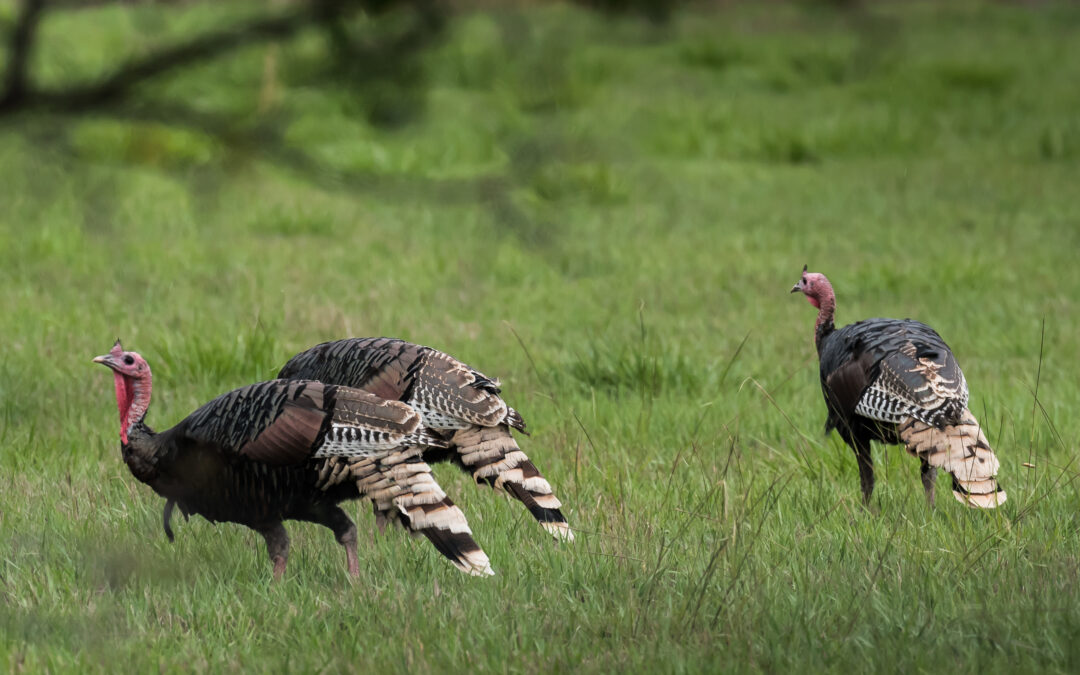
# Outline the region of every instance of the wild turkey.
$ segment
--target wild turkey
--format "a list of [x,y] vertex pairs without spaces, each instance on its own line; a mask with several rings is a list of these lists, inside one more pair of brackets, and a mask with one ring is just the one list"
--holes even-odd
[[305,520],[327,526],[346,550],[349,575],[359,576],[356,525],[337,504],[345,500],[366,496],[384,510],[395,509],[407,529],[426,536],[456,567],[473,574],[493,574],[487,556],[474,541],[464,515],[439,488],[421,454],[426,447],[447,445],[422,424],[421,415],[402,402],[385,400],[363,391],[311,381],[275,380],[246,386],[222,395],[201,407],[169,430],[157,434],[143,422],[152,396],[151,368],[138,353],[124,350],[118,340],[110,352],[92,360],[113,369],[123,458],[134,476],[167,499],[162,520],[166,534],[172,541],[170,518],[176,504],[186,516],[196,512],[212,522],[237,522],[258,531],[266,541],[275,579],[285,573],[290,541],[281,521],[288,519]]
[[[573,536],[550,485],[513,439],[511,428],[526,432],[525,421],[500,398],[499,383],[440,351],[393,338],[351,338],[320,344],[293,357],[279,372],[278,377],[310,379],[362,389],[384,398],[406,402],[423,415],[424,425],[444,433],[452,449],[424,450],[426,461],[452,460],[476,480],[506,491],[524,504],[536,520],[556,538],[572,540]],[[382,529],[393,514],[376,508],[377,522]]]
[[943,468],[953,476],[953,495],[960,501],[974,507],[993,508],[1005,502],[1007,497],[994,478],[1000,465],[976,419],[967,408],[968,390],[964,376],[950,348],[932,328],[918,321],[874,318],[834,329],[835,296],[831,284],[823,274],[807,272],[805,265],[802,276],[791,292],[802,292],[818,311],[814,340],[819,354],[821,383],[828,410],[826,433],[834,427],[857,456],[864,502],[869,503],[875,482],[870,446],[871,440],[903,445],[921,460],[921,478],[929,503],[933,506],[937,468]]

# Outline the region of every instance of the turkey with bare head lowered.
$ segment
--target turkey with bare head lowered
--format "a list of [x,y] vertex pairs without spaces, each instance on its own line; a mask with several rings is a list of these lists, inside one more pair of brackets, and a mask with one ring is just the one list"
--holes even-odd
[[421,415],[404,403],[383,399],[364,391],[312,381],[276,380],[245,386],[217,397],[166,431],[156,433],[143,422],[152,396],[151,368],[137,352],[124,351],[118,340],[110,352],[93,360],[113,370],[120,425],[122,457],[134,476],[165,498],[164,527],[171,541],[170,517],[175,504],[186,515],[196,512],[211,521],[242,523],[263,535],[278,579],[285,571],[290,541],[281,521],[290,519],[314,522],[329,527],[346,550],[349,575],[359,576],[356,525],[337,504],[364,496],[386,511],[393,509],[408,530],[425,536],[459,569],[474,574],[493,574],[487,556],[474,541],[462,511],[447,498],[421,457],[424,448],[446,444],[423,425]]
[[[362,389],[384,398],[405,402],[422,414],[424,426],[437,430],[449,440],[451,450],[425,450],[424,457],[429,461],[449,458],[479,481],[505,491],[523,503],[537,521],[557,539],[573,540],[573,535],[549,483],[516,443],[510,428],[525,431],[525,421],[500,396],[498,381],[484,375],[441,351],[392,338],[353,338],[323,343],[294,356],[280,371],[278,377],[310,379]],[[376,516],[381,527],[394,513],[380,510],[376,504]]]
[[933,504],[937,469],[942,468],[952,476],[954,497],[973,507],[994,508],[1007,500],[996,479],[999,463],[976,419],[969,410],[967,382],[951,350],[933,329],[919,321],[873,318],[836,329],[834,325],[835,295],[829,280],[822,274],[808,272],[805,266],[801,278],[790,291],[803,293],[818,312],[814,338],[819,357],[821,384],[828,411],[826,432],[835,428],[857,457],[864,501],[868,504],[875,484],[870,444],[873,439],[889,444],[902,444],[921,461],[921,478],[929,502]]

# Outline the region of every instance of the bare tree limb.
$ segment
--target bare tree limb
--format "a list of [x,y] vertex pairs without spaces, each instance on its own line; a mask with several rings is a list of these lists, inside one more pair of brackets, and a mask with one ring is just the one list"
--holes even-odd
[[0,99],[0,110],[4,109],[12,102],[17,101],[25,94],[26,88],[28,64],[29,57],[38,25],[45,5],[44,0],[24,0],[21,12],[11,33],[9,51],[9,62]]
[[[289,11],[260,17],[225,28],[201,34],[185,42],[163,47],[148,55],[123,62],[113,72],[98,79],[50,88],[35,85],[30,75],[30,60],[40,23],[47,9],[71,11],[118,1],[114,0],[22,0],[22,7],[8,40],[8,67],[0,86],[0,118],[31,110],[70,114],[107,106],[126,98],[140,85],[176,69],[209,61],[249,45],[287,39],[312,26],[324,26],[344,60],[377,77],[379,68],[395,71],[405,55],[421,50],[443,27],[448,9],[440,0],[306,0]],[[362,10],[375,15],[390,11],[401,6],[410,6],[416,14],[412,28],[374,50],[352,43],[341,21]],[[617,9],[632,11],[643,6],[666,6],[679,0],[630,0],[628,4],[618,0],[575,0],[584,4],[596,4],[610,11]],[[397,77],[398,73],[385,72],[381,76]]]
[[44,6],[43,0],[25,0],[23,11],[12,34],[10,63],[3,92],[0,96],[0,116],[28,109],[47,109],[55,111],[76,112],[110,103],[122,98],[138,85],[177,68],[207,61],[245,46],[266,41],[286,39],[310,26],[340,19],[362,8],[364,3],[353,0],[318,0],[282,14],[261,17],[233,26],[201,35],[183,43],[161,48],[150,55],[132,60],[120,66],[111,74],[99,80],[52,90],[32,87],[27,76],[27,59]]

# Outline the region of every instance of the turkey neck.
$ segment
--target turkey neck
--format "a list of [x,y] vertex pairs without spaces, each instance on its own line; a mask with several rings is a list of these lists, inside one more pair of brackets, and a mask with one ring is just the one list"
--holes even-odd
[[149,406],[152,384],[150,373],[140,378],[133,378],[115,373],[118,403],[122,405],[127,401],[127,409],[123,410],[121,431],[122,457],[134,476],[142,482],[151,483],[157,476],[157,463],[165,451],[161,446],[159,436],[143,422]]
[[825,293],[818,299],[819,307],[819,311],[815,326],[815,343],[820,357],[826,339],[834,330],[835,298],[831,288],[827,288]]

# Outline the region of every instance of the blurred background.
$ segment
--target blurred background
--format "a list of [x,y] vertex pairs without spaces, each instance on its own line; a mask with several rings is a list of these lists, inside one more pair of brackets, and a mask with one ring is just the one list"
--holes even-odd
[[[1080,661],[1074,639],[1080,602],[1048,615],[1042,609],[1076,597],[1074,453],[1080,397],[1080,270],[1080,5],[1074,2],[870,1],[687,2],[594,0],[581,2],[0,0],[0,530],[0,628],[10,639],[9,666],[73,667],[123,657],[148,669],[221,664],[237,643],[249,666],[271,668],[287,657],[304,669],[446,665],[515,670],[714,667],[718,655],[767,668],[932,668],[947,658],[1002,668],[1001,652],[1063,670]],[[314,578],[280,593],[301,610],[268,627],[282,599],[265,591],[262,545],[237,528],[184,523],[172,549],[159,534],[159,504],[118,459],[111,378],[89,361],[119,338],[146,357],[156,375],[151,424],[164,429],[218,393],[273,376],[289,356],[322,340],[369,335],[396,336],[445,350],[501,381],[534,433],[522,443],[566,503],[581,544],[555,552],[517,512],[450,470],[438,476],[466,512],[501,576],[484,588],[466,586],[434,556],[393,536],[372,539],[366,627],[420,641],[374,647],[350,620],[358,609],[319,590],[341,582],[337,546],[324,532],[295,525],[296,571]],[[805,263],[835,283],[839,324],[873,316],[914,317],[933,325],[956,351],[972,390],[972,405],[999,450],[1012,510],[1003,522],[924,514],[913,459],[877,448],[882,519],[861,519],[854,458],[836,437],[824,440],[811,307],[788,293]],[[477,633],[464,647],[443,629],[464,617]],[[889,536],[898,513],[912,515],[911,540]],[[1017,610],[988,620],[987,597]],[[909,596],[907,577],[940,594]],[[905,642],[937,622],[916,651]],[[510,621],[500,612],[509,605],[531,608]],[[964,640],[990,633],[988,652]],[[848,618],[865,604],[869,623]],[[1035,540],[1019,524],[1040,522]],[[430,624],[408,618],[421,605]],[[302,634],[320,649],[295,647]],[[1024,472],[1031,460],[1051,473]]]
[[49,331],[104,322],[109,336],[234,335],[256,319],[291,346],[307,345],[313,335],[404,333],[439,343],[506,332],[499,322],[517,322],[542,349],[563,339],[591,341],[615,323],[632,335],[640,307],[651,308],[681,352],[733,350],[750,330],[794,330],[792,302],[762,308],[758,294],[772,297],[805,262],[837,278],[843,322],[847,300],[901,315],[943,300],[956,307],[967,283],[1031,284],[1013,308],[1008,294],[964,321],[1014,316],[1030,335],[1041,316],[1072,303],[1061,274],[1073,276],[1074,200],[1063,198],[1080,156],[1078,12],[1074,3],[862,2],[677,3],[658,0],[534,3],[348,1],[198,2],[25,1],[0,3],[0,22],[8,29],[0,97],[0,226],[10,343],[53,344]]

